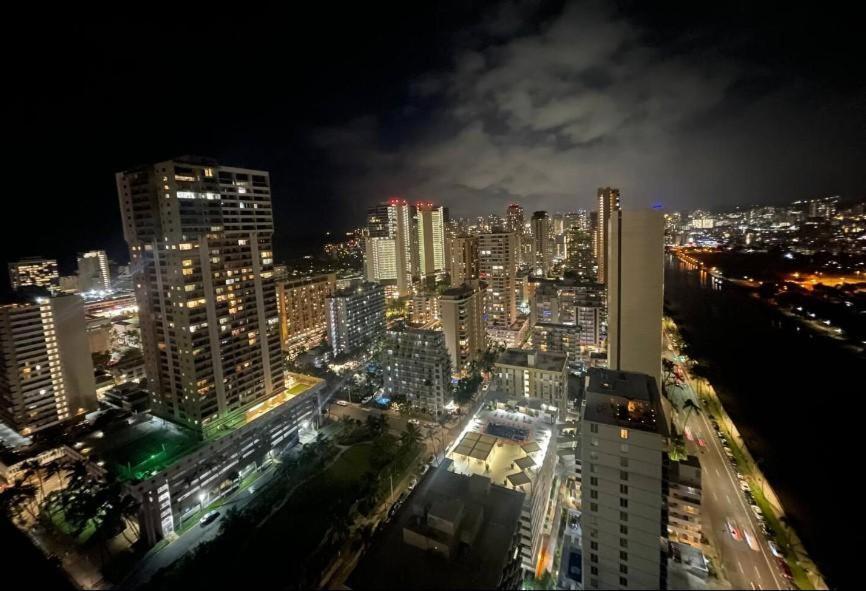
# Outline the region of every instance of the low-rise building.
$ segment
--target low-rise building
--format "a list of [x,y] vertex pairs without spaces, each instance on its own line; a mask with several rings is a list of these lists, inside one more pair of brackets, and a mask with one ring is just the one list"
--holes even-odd
[[300,429],[305,422],[317,423],[323,403],[324,381],[308,376],[289,373],[286,390],[246,412],[243,423],[223,431],[216,437],[203,439],[190,429],[146,413],[139,413],[122,422],[91,433],[76,442],[71,442],[63,449],[74,460],[84,460],[92,473],[102,476],[110,474],[121,482],[126,492],[140,502],[139,521],[142,539],[149,546],[178,530],[212,503],[236,490],[239,481],[297,442]]
[[440,467],[430,472],[420,483],[390,524],[385,525],[348,580],[349,588],[356,589],[513,589],[519,588],[522,577],[520,566],[521,549],[520,518],[526,498],[523,493],[493,484],[489,477],[476,474],[465,476],[451,471],[451,461],[446,459]]
[[562,353],[543,352],[532,349],[508,349],[497,357],[495,364],[495,372],[498,388],[518,398],[535,398],[547,404],[564,410],[567,396],[567,356]]
[[701,465],[698,456],[689,456],[681,461],[674,461],[670,462],[668,496],[667,500],[668,508],[668,536],[670,540],[702,549],[702,530],[701,507],[702,494],[701,477]]

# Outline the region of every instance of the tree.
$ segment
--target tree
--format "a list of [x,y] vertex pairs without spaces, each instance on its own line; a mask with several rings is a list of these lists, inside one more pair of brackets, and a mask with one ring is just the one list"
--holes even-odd
[[692,398],[686,398],[683,403],[682,408],[686,410],[686,414],[682,424],[684,430],[692,413],[692,412],[699,413],[700,411],[699,407],[696,404]]
[[22,467],[24,468],[24,478],[25,482],[28,482],[35,477],[38,483],[39,497],[40,504],[44,499],[43,468],[39,461],[34,459],[32,459],[23,463]]
[[408,423],[400,438],[401,442],[401,446],[405,449],[412,449],[420,443],[422,436],[420,431],[416,425],[412,423]]

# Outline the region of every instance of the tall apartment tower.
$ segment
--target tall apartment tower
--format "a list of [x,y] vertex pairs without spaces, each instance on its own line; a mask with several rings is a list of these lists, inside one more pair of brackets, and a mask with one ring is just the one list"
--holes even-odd
[[596,250],[597,270],[597,279],[599,283],[607,284],[608,279],[609,227],[609,220],[613,213],[620,210],[620,189],[605,187],[599,188],[597,194],[598,204],[595,246]]
[[447,264],[446,226],[448,221],[448,209],[442,206],[436,206],[429,202],[418,202],[416,206],[416,217],[417,243],[418,251],[417,255],[420,275],[424,277],[445,271]]
[[108,259],[105,250],[94,250],[78,254],[77,258],[78,274],[78,291],[83,292],[94,290],[107,290],[111,288],[111,283]]
[[440,320],[453,371],[457,373],[467,368],[474,361],[479,363],[486,348],[486,328],[483,319],[483,303],[484,293],[477,283],[466,284],[446,290],[439,296]]
[[581,279],[586,280],[595,279],[596,276],[593,269],[595,258],[593,250],[593,238],[589,232],[580,228],[579,226],[572,226],[566,230],[566,258],[567,266],[578,275]]
[[451,368],[450,359],[442,331],[417,328],[406,328],[401,330],[391,330],[387,332],[384,348],[383,372],[385,392],[391,396],[406,395],[409,404],[413,407],[437,416],[444,412],[445,404],[450,400],[451,384]]
[[8,268],[10,283],[13,290],[31,287],[44,288],[53,293],[58,292],[60,283],[57,263],[56,259],[48,259],[40,257],[31,257],[9,263]]
[[335,292],[326,298],[326,307],[328,338],[335,355],[351,351],[367,344],[382,335],[385,329],[385,296],[384,287],[376,283],[365,283],[351,286]]
[[552,229],[551,220],[546,211],[535,211],[531,220],[532,230],[533,273],[537,275],[546,276],[550,268],[552,259],[552,243],[551,239]]
[[277,280],[278,305],[280,318],[280,331],[283,350],[292,358],[304,350],[314,347],[321,343],[327,332],[326,298],[336,291],[336,274],[330,273],[312,276],[286,278]]
[[411,294],[413,278],[419,274],[417,235],[415,228],[415,207],[409,205],[407,201],[399,199],[393,199],[368,209],[365,251],[366,280],[395,285],[400,296]]
[[487,284],[485,298],[485,318],[488,326],[505,327],[511,326],[517,320],[516,292],[516,251],[517,237],[513,232],[499,231],[479,235],[479,278]]
[[184,157],[117,173],[117,186],[141,322],[142,341],[149,386],[154,394],[153,412],[208,436],[216,435],[238,421],[248,409],[284,390],[284,364],[280,348],[279,320],[272,254],[273,222],[269,173],[220,165],[214,161],[196,157]]
[[514,233],[518,236],[522,236],[525,231],[525,222],[524,209],[519,204],[513,203],[507,207],[506,214],[506,229]]
[[84,414],[96,408],[96,390],[93,367],[88,345],[83,302],[77,295],[63,295],[0,306],[0,418],[21,434],[26,436]]
[[615,211],[610,220],[609,268],[607,297],[608,311],[608,368],[645,373],[661,384],[663,292],[664,221],[661,212],[650,210]]
[[585,400],[581,410],[582,530],[583,581],[585,589],[667,589],[667,472],[668,460],[666,452],[668,432],[655,379],[645,374],[607,369],[594,368],[589,370]]
[[452,287],[458,287],[465,283],[477,282],[479,275],[479,260],[478,247],[479,241],[477,236],[461,236],[450,239],[449,254],[450,261],[449,268],[450,279]]

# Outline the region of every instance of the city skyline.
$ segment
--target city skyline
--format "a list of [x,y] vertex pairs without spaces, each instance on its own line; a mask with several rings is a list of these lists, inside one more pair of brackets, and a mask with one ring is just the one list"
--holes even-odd
[[[14,56],[10,143],[31,157],[14,168],[0,244],[0,557],[21,569],[34,549],[40,565],[25,572],[36,587],[143,591],[198,588],[435,589],[776,589],[829,590],[859,582],[855,512],[861,491],[848,478],[858,430],[846,427],[866,353],[866,79],[855,74],[866,58],[855,21],[841,11],[684,2],[470,1],[419,5],[291,6],[283,16],[250,10],[59,16],[21,21],[42,26]],[[64,584],[39,581],[56,571]]]
[[[776,203],[826,195],[860,198],[866,193],[863,144],[863,80],[851,74],[863,55],[846,15],[755,7],[715,8],[682,3],[675,12],[627,2],[620,7],[553,2],[541,7],[509,3],[497,8],[478,3],[419,8],[417,12],[359,9],[333,32],[341,41],[324,46],[314,29],[289,41],[279,32],[284,19],[240,18],[239,30],[256,30],[262,47],[198,50],[212,23],[201,15],[165,30],[167,35],[186,39],[176,57],[184,63],[212,63],[215,71],[243,71],[266,82],[270,92],[251,95],[213,93],[192,121],[173,106],[185,86],[181,73],[166,73],[170,91],[147,97],[128,90],[152,51],[165,53],[147,34],[156,23],[119,16],[95,33],[88,24],[65,30],[48,25],[44,33],[60,44],[72,35],[107,39],[103,45],[64,43],[64,54],[38,79],[22,71],[21,94],[12,97],[22,114],[13,124],[12,138],[32,152],[50,129],[66,156],[47,173],[38,175],[53,206],[43,213],[46,230],[32,253],[5,236],[0,250],[14,257],[50,253],[67,242],[80,251],[103,247],[113,256],[125,248],[115,224],[108,224],[105,245],[84,238],[113,216],[113,172],[192,153],[272,172],[278,243],[345,231],[365,208],[394,195],[451,204],[453,217],[503,208],[511,201],[522,202],[526,210],[566,211],[591,207],[597,186],[621,187],[625,203],[641,207],[660,201],[669,210],[751,203]],[[355,24],[375,22],[390,33],[374,39]],[[559,93],[526,102],[539,84]],[[27,213],[27,201],[11,204],[11,216]],[[317,22],[323,15],[311,7],[299,16]],[[288,79],[276,62],[283,59],[295,73]],[[302,220],[292,212],[299,205],[309,212]],[[546,66],[527,72],[524,65],[534,61]],[[631,94],[646,97],[639,105],[626,100]],[[63,186],[72,175],[82,184]],[[513,75],[524,76],[524,85],[514,84]],[[576,70],[576,83],[562,72]],[[36,175],[36,161],[23,166]],[[301,51],[309,42],[320,52]]]

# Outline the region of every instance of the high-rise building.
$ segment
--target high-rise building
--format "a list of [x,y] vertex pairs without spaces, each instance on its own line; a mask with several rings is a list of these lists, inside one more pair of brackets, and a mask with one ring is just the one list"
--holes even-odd
[[184,157],[117,173],[117,187],[139,309],[143,349],[150,391],[154,393],[153,412],[211,437],[240,423],[251,408],[284,391],[284,365],[281,349],[272,249],[273,220],[268,172],[224,166],[206,158]]
[[591,235],[588,231],[582,229],[578,226],[572,226],[566,230],[566,261],[567,267],[571,270],[579,277],[585,280],[595,279],[596,275],[594,269],[595,258],[593,248],[593,239]]
[[64,295],[48,298],[39,298],[25,302],[0,305],[0,418],[15,430],[25,436],[84,414],[96,408],[96,390],[92,360],[90,354],[82,299],[74,295]]
[[415,207],[409,205],[407,201],[399,199],[392,199],[368,210],[365,246],[365,271],[367,280],[395,285],[400,296],[408,295],[412,288],[413,278],[419,274],[419,267],[417,241],[418,236],[415,227]]
[[446,270],[448,260],[446,256],[447,251],[446,234],[446,227],[448,220],[448,212],[446,207],[436,206],[429,202],[418,202],[416,206],[416,222],[419,270],[421,276],[426,277]]
[[386,334],[383,365],[384,387],[386,393],[392,397],[399,395],[405,396],[412,407],[437,416],[443,413],[446,405],[451,399],[451,369],[450,358],[442,331],[416,328],[406,328],[399,330],[389,330]]
[[535,211],[531,220],[532,228],[533,262],[532,260],[533,272],[537,275],[546,276],[550,268],[552,259],[551,234],[551,220],[546,211]]
[[516,293],[516,262],[515,257],[517,237],[513,232],[496,231],[479,235],[479,278],[486,283],[485,310],[486,322],[488,326],[509,327],[517,320]]
[[667,465],[667,425],[664,419],[658,387],[654,379],[645,374],[592,367],[588,374],[585,399],[581,409],[582,539],[583,580],[585,589],[667,589],[667,514],[666,495]]
[[58,291],[60,283],[57,263],[56,259],[48,259],[40,257],[31,257],[9,263],[8,268],[11,286],[13,290],[32,287],[43,288],[54,294]]
[[483,299],[484,293],[478,285],[465,284],[461,286],[445,290],[439,297],[440,316],[442,329],[451,360],[452,369],[456,374],[466,369],[472,361],[479,362],[486,348],[486,328],[483,319]]
[[111,288],[111,282],[108,259],[104,250],[94,250],[78,254],[77,258],[78,274],[78,290],[82,292],[94,290],[107,290]]
[[645,373],[661,384],[661,360],[662,344],[664,228],[662,214],[652,210],[616,211],[609,221],[610,235],[608,286],[608,363],[610,368]]
[[478,236],[461,236],[450,239],[449,257],[450,257],[449,273],[452,287],[457,287],[465,283],[477,282],[479,275]]
[[525,222],[524,209],[519,204],[513,203],[507,207],[506,216],[506,229],[521,237],[525,232]]
[[605,187],[598,189],[597,197],[598,203],[595,246],[596,250],[597,272],[597,279],[599,283],[607,283],[608,277],[609,227],[609,220],[614,212],[620,210],[620,189]]
[[327,310],[328,338],[335,355],[352,351],[371,342],[382,335],[385,329],[385,292],[381,285],[374,283],[365,283],[351,286],[335,292],[326,299]]
[[291,358],[305,350],[317,346],[326,338],[327,330],[326,298],[336,290],[336,274],[331,273],[312,276],[289,278],[277,281],[277,289],[280,320],[280,328],[282,348]]

